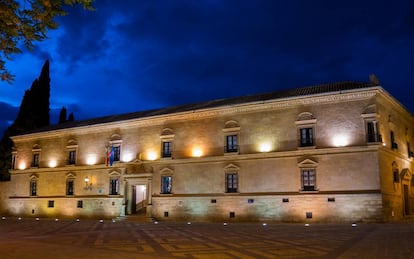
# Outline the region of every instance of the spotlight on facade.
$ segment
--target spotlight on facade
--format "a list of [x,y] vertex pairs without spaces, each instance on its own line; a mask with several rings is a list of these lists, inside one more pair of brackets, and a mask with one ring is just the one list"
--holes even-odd
[[89,155],[87,158],[86,164],[87,163],[89,165],[95,165],[96,163],[96,156],[94,155]]
[[203,154],[203,152],[201,148],[194,148],[192,151],[192,156],[195,157],[201,157]]
[[125,153],[124,155],[123,153],[122,160],[124,162],[131,162],[133,160],[133,156],[132,153]]
[[87,175],[84,179],[85,185],[84,189],[87,190],[92,190],[92,184],[89,179]]
[[26,168],[26,163],[25,162],[21,162],[21,164],[20,162],[18,168],[21,170],[25,170]]
[[259,146],[259,151],[262,152],[270,152],[272,147],[271,148],[271,144],[266,142],[265,143],[261,143]]
[[333,142],[334,146],[339,147],[343,147],[347,145],[348,145],[348,140],[346,136],[342,135],[338,135],[333,138]]
[[155,161],[157,157],[157,153],[154,151],[149,151],[147,155],[147,159],[153,161],[154,159]]
[[57,165],[57,161],[56,160],[53,160],[49,161],[49,167],[51,168],[55,168]]

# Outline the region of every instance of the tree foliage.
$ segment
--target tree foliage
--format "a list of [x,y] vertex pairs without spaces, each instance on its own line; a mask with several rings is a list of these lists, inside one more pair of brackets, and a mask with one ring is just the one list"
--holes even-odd
[[62,16],[66,14],[64,7],[78,4],[82,5],[85,9],[93,10],[93,0],[22,0],[18,1],[14,0],[0,0],[0,80],[5,81],[12,82],[14,77],[6,68],[6,60],[11,60],[11,55],[21,53],[21,44],[32,51],[35,42],[44,40],[47,36],[47,32],[52,29],[56,29],[58,25],[54,19],[58,16]]

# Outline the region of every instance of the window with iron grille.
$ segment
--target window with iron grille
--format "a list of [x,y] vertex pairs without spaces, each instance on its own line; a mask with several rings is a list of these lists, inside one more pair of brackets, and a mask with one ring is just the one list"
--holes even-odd
[[68,181],[67,179],[66,186],[66,195],[74,195],[74,181],[73,179],[69,179]]
[[366,121],[366,126],[367,142],[369,143],[382,142],[381,136],[379,133],[378,123],[374,120],[370,121]]
[[30,196],[36,196],[37,194],[37,180],[31,180],[30,183]]
[[233,193],[238,192],[238,174],[236,173],[230,173],[226,174],[226,192],[229,193]]
[[302,190],[305,191],[315,191],[316,189],[316,173],[315,169],[303,169],[301,170],[302,186]]
[[118,195],[119,193],[119,179],[117,178],[112,178],[110,179],[109,194],[112,195]]
[[227,136],[226,137],[226,144],[225,151],[228,152],[238,152],[238,135],[229,135]]
[[114,146],[113,149],[114,153],[114,157],[113,161],[120,161],[121,146]]
[[172,190],[172,177],[170,176],[161,176],[161,193],[164,194],[170,194]]
[[40,154],[38,153],[37,153],[33,154],[32,168],[33,167],[39,167],[39,160]]
[[172,156],[172,142],[170,141],[163,141],[162,144],[162,156],[163,158],[167,158]]
[[71,150],[67,153],[69,154],[68,159],[68,161],[69,165],[73,165],[76,164],[76,152],[75,150]]
[[300,141],[300,145],[301,147],[314,146],[314,131],[313,127],[307,127],[305,128],[301,128],[299,129]]

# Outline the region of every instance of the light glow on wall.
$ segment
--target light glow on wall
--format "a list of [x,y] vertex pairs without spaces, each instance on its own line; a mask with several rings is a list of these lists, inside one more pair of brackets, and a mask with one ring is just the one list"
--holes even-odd
[[18,168],[20,170],[25,170],[26,168],[26,163],[24,162],[20,162]]
[[272,148],[272,146],[270,142],[262,142],[264,143],[260,143],[259,146],[259,151],[262,152],[270,152]]
[[201,157],[203,154],[203,150],[199,147],[194,147],[192,150],[192,156],[195,157]]
[[49,161],[49,167],[52,168],[56,167],[57,165],[57,161],[53,159]]
[[97,160],[96,155],[92,154],[94,155],[90,154],[92,155],[88,155],[86,163],[89,165],[95,165]]
[[125,152],[124,154],[123,152],[122,158],[122,162],[129,162],[133,160],[133,154],[129,152]]
[[336,135],[335,137],[334,135],[333,142],[334,146],[338,147],[342,147],[348,145],[349,143],[348,137],[344,135]]
[[154,151],[148,151],[147,155],[147,159],[152,161],[157,159],[157,153]]

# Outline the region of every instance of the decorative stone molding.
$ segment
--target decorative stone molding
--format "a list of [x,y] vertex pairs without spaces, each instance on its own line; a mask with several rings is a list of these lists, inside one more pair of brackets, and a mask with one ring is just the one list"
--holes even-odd
[[315,161],[311,159],[308,158],[303,160],[297,164],[299,166],[297,167],[304,168],[313,168],[318,166],[318,163]]

